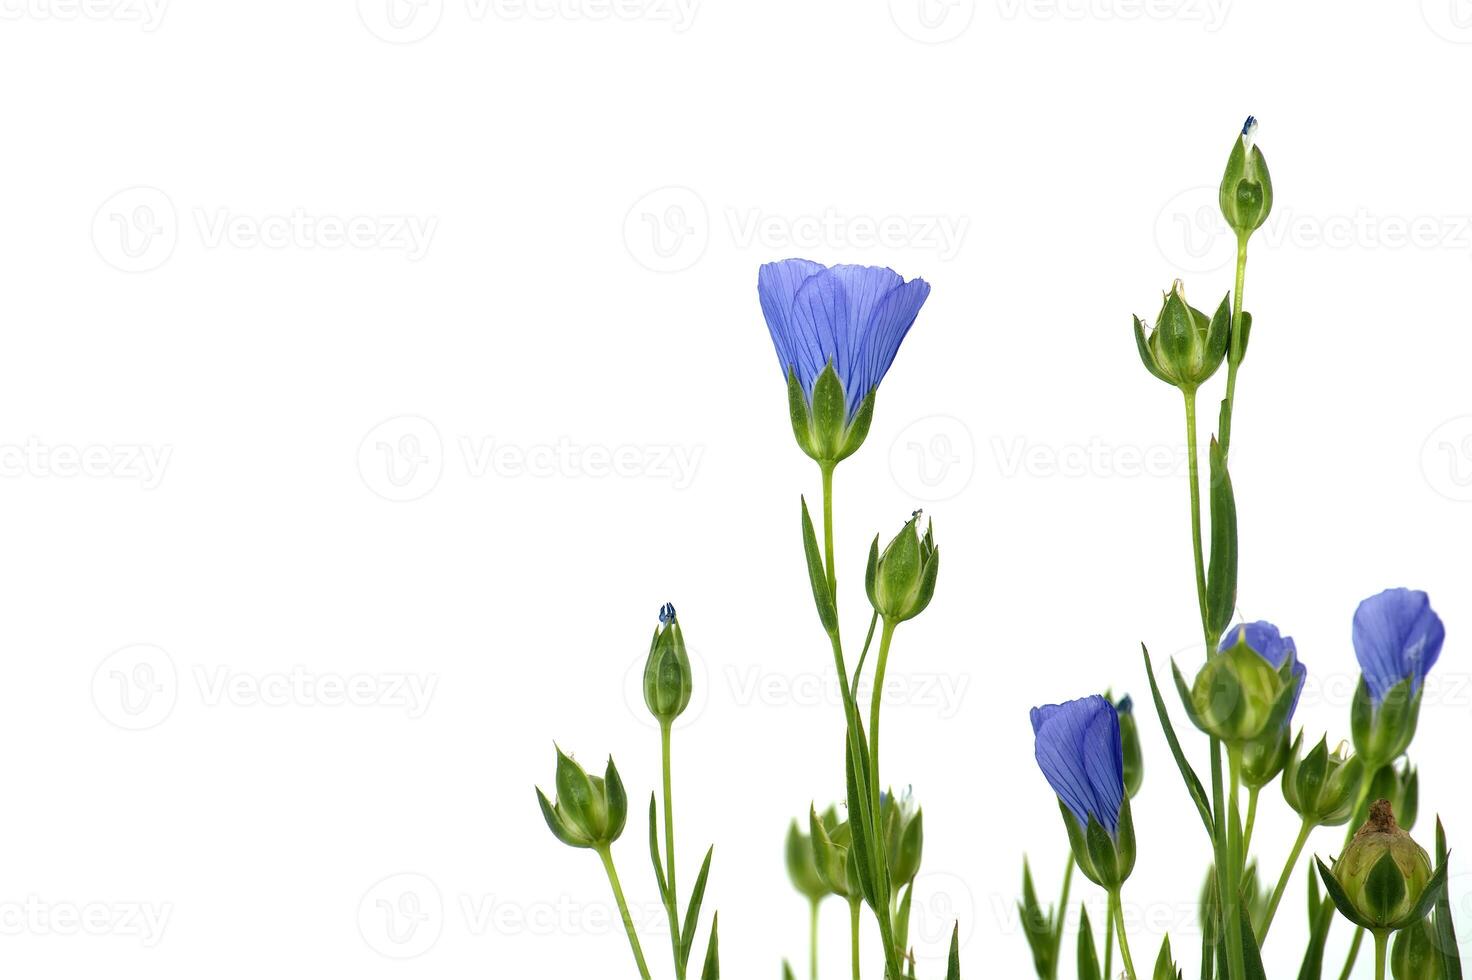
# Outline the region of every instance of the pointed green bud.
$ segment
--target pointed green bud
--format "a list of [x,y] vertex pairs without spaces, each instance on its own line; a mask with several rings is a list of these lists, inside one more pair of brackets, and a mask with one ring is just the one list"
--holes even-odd
[[1360,828],[1327,875],[1321,861],[1320,870],[1327,889],[1342,913],[1356,923],[1373,931],[1399,930],[1424,919],[1445,884],[1445,867],[1433,872],[1428,854],[1396,823],[1389,801],[1379,800],[1371,805],[1367,822]]
[[912,882],[918,873],[923,849],[923,814],[915,805],[910,790],[897,799],[891,790],[881,796],[881,821],[886,837],[886,856],[892,885],[896,890]]
[[810,836],[801,832],[795,819],[790,825],[786,839],[785,853],[786,865],[790,880],[797,891],[812,902],[818,901],[829,895],[829,889],[820,876],[814,859],[813,842]]
[[646,705],[654,717],[663,725],[670,725],[687,707],[691,698],[693,687],[691,667],[682,633],[672,604],[667,603],[660,609],[659,622],[652,639],[643,677],[643,689]]
[[1266,221],[1271,211],[1273,200],[1272,184],[1264,157],[1255,142],[1257,123],[1254,117],[1248,116],[1238,139],[1234,141],[1219,190],[1219,205],[1228,225],[1234,230],[1240,239],[1245,239]]
[[889,623],[893,624],[913,618],[927,607],[932,598],[938,573],[939,557],[933,534],[933,527],[929,523],[922,538],[917,527],[922,512],[916,509],[911,518],[883,551],[879,552],[877,535],[871,546],[865,581],[868,597],[875,610]]
[[1210,317],[1186,303],[1183,283],[1177,279],[1165,296],[1153,330],[1148,329],[1137,315],[1133,320],[1138,352],[1146,368],[1156,377],[1185,391],[1193,391],[1216,372],[1225,356],[1230,335],[1230,297],[1224,297],[1215,314]]
[[1391,974],[1394,980],[1447,980],[1443,971],[1441,957],[1437,949],[1437,940],[1435,930],[1430,919],[1425,919],[1398,932],[1391,951],[1390,960]]
[[1211,656],[1198,673],[1189,692],[1188,713],[1199,728],[1233,746],[1243,746],[1248,742],[1275,734],[1286,724],[1298,690],[1298,682],[1294,675],[1295,657],[1286,657],[1278,669],[1247,645],[1244,631],[1240,631],[1236,644]]
[[815,808],[810,810],[810,832],[815,866],[819,876],[831,893],[846,900],[860,895],[858,877],[849,853],[852,841],[851,829],[846,821],[839,823],[835,809],[831,807],[820,817]]
[[1342,742],[1331,754],[1323,737],[1307,755],[1303,755],[1303,739],[1301,730],[1293,743],[1283,774],[1282,787],[1285,800],[1302,818],[1318,826],[1337,826],[1348,822],[1358,801],[1364,766],[1360,758],[1348,756],[1347,748]]
[[590,776],[570,757],[557,748],[556,789],[556,803],[551,802],[541,790],[537,790],[538,802],[549,828],[558,839],[569,846],[588,848],[604,847],[618,839],[624,828],[627,812],[627,800],[622,782],[610,756],[604,777]]
[[1120,730],[1123,765],[1123,778],[1127,795],[1133,798],[1139,793],[1143,779],[1143,761],[1138,726],[1133,714],[1133,704],[1130,696],[1124,696],[1115,705]]

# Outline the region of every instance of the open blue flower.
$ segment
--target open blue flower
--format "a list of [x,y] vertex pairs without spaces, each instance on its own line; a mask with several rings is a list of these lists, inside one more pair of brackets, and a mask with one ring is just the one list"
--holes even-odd
[[1356,655],[1373,702],[1378,705],[1397,684],[1408,679],[1412,695],[1419,690],[1427,674],[1439,656],[1445,635],[1443,624],[1431,607],[1427,593],[1394,587],[1366,599],[1360,603],[1353,617],[1352,640]]
[[1282,635],[1276,625],[1260,620],[1252,623],[1243,623],[1229,629],[1220,641],[1219,651],[1225,651],[1242,641],[1276,670],[1281,669],[1285,661],[1291,660],[1294,689],[1292,702],[1284,721],[1285,728],[1290,724],[1300,698],[1306,679],[1306,667],[1297,658],[1296,646],[1292,637]]
[[1035,736],[1035,756],[1038,764],[1053,790],[1084,829],[1092,816],[1112,837],[1117,832],[1125,793],[1121,739],[1117,710],[1102,696],[1096,695],[1062,703],[1032,708],[1031,720]]
[[852,419],[867,396],[881,382],[931,289],[923,279],[906,280],[889,268],[848,265],[826,266],[806,259],[789,259],[760,266],[758,281],[759,299],[784,375],[794,370],[810,405],[815,381],[830,362],[843,385],[848,419]]

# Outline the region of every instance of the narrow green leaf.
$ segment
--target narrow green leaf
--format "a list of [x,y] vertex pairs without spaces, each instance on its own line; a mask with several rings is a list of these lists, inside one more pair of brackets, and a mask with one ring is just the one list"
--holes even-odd
[[1081,912],[1077,952],[1077,980],[1103,980],[1092,930],[1086,907],[1081,902],[1080,907]]
[[1243,952],[1243,962],[1245,970],[1245,980],[1267,980],[1246,901],[1241,901],[1239,905]]
[[[846,742],[845,770],[850,829],[852,834],[851,854],[857,867],[860,888],[864,898],[875,910],[887,907],[888,896],[881,902],[879,898],[879,884],[874,850],[875,844],[868,821],[867,771],[862,778],[855,766],[855,754],[852,739]],[[861,757],[860,765],[864,764]]]
[[795,980],[795,976],[789,963],[785,960],[783,962],[783,980]]
[[1213,980],[1214,976],[1213,968],[1214,960],[1214,947],[1211,940],[1211,929],[1203,929],[1201,956],[1201,980]]
[[959,935],[959,924],[953,926],[953,932],[948,959],[947,980],[960,980]]
[[[1442,889],[1436,902],[1435,915],[1436,946],[1440,959],[1443,980],[1464,980],[1460,956],[1451,913],[1449,889]],[[1447,868],[1448,852],[1445,833],[1441,822],[1438,817],[1436,833],[1436,850],[1438,867]]]
[[709,941],[708,949],[701,975],[701,980],[719,980],[718,943],[718,912],[713,918]]
[[695,936],[695,931],[705,891],[713,853],[713,845],[708,850],[692,891],[683,925],[680,946],[680,961],[683,966],[688,963]]
[[1142,643],[1142,652],[1152,695],[1152,699],[1173,757],[1204,824],[1209,839],[1215,840],[1215,832],[1209,802],[1202,784],[1185,757],[1172,724],[1153,671],[1148,649]]
[[832,632],[837,626],[837,616],[834,601],[829,587],[822,553],[817,542],[813,524],[804,498],[802,498],[802,524],[803,544],[812,590],[820,621],[827,631]]
[[656,798],[655,792],[651,792],[649,812],[649,838],[650,852],[660,896],[663,902],[668,906],[669,902],[668,888],[659,851],[657,832],[657,821]]
[[1210,558],[1207,579],[1207,602],[1209,626],[1214,637],[1218,637],[1229,626],[1235,609],[1238,571],[1238,546],[1237,517],[1234,496],[1225,456],[1217,440],[1212,438],[1209,450],[1209,501],[1211,528]]
[[1310,905],[1309,909],[1310,937],[1298,975],[1298,980],[1322,980],[1324,959],[1328,935],[1333,923],[1335,909],[1332,900],[1326,897],[1320,898],[1317,877],[1311,867],[1308,872],[1309,880]]

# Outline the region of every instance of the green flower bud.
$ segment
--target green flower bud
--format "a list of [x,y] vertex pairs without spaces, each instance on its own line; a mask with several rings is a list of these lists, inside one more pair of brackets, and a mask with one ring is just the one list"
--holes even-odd
[[1416,732],[1424,686],[1413,688],[1413,678],[1402,680],[1389,689],[1381,700],[1374,698],[1366,680],[1362,675],[1351,704],[1351,731],[1357,755],[1363,758],[1367,767],[1372,770],[1386,767],[1408,750]]
[[1244,631],[1240,631],[1237,642],[1210,657],[1198,673],[1188,694],[1184,698],[1188,714],[1197,727],[1234,747],[1243,747],[1246,743],[1276,734],[1286,723],[1294,706],[1300,682],[1294,674],[1296,657],[1288,655],[1277,668],[1246,644]]
[[829,889],[819,874],[814,857],[813,842],[809,835],[803,834],[795,819],[790,825],[786,839],[785,851],[786,865],[790,880],[797,891],[811,902],[818,902],[829,894]]
[[606,847],[619,838],[624,828],[627,812],[627,800],[624,788],[611,756],[603,778],[588,775],[577,762],[557,749],[556,804],[550,802],[541,790],[537,789],[538,802],[549,828],[558,839],[569,846],[596,849]]
[[643,679],[643,687],[645,702],[652,715],[663,725],[670,725],[688,706],[693,691],[692,673],[683,636],[672,604],[667,603],[660,609],[659,622],[652,639]]
[[1353,814],[1364,772],[1363,762],[1357,757],[1347,757],[1346,748],[1342,743],[1333,753],[1328,752],[1326,739],[1322,738],[1306,756],[1302,755],[1303,736],[1301,731],[1294,741],[1283,774],[1282,787],[1285,800],[1303,819],[1319,826],[1337,826],[1346,823]]
[[1291,748],[1289,726],[1285,725],[1275,732],[1271,731],[1259,738],[1243,744],[1241,755],[1241,779],[1249,789],[1258,789],[1270,783],[1282,772],[1289,757]]
[[929,523],[922,538],[917,525],[922,512],[918,509],[881,554],[877,534],[871,546],[865,581],[868,597],[875,610],[891,625],[913,618],[927,607],[933,595],[938,572],[939,558],[933,535],[933,527]]
[[1223,215],[1240,239],[1245,239],[1267,220],[1273,203],[1273,191],[1268,169],[1261,151],[1255,144],[1257,122],[1254,117],[1248,116],[1238,139],[1234,142],[1219,190],[1219,203]]
[[1124,784],[1127,795],[1132,798],[1136,796],[1141,788],[1143,777],[1143,761],[1138,727],[1132,711],[1132,699],[1126,695],[1115,704],[1120,729]]
[[1433,870],[1427,852],[1396,824],[1389,801],[1381,799],[1371,805],[1367,822],[1360,828],[1330,869],[1317,862],[1327,890],[1342,914],[1356,924],[1377,933],[1399,930],[1423,920],[1445,887],[1446,866]]
[[1430,920],[1426,919],[1399,932],[1391,949],[1390,961],[1391,973],[1395,980],[1444,980],[1441,958],[1437,950],[1435,930]]
[[1408,832],[1413,829],[1418,813],[1418,772],[1407,762],[1403,767],[1385,766],[1377,771],[1371,784],[1368,799],[1389,799],[1399,825]]
[[881,796],[881,821],[886,837],[887,864],[892,885],[897,890],[913,881],[919,870],[923,847],[923,814],[914,804],[910,790],[896,800],[891,789]]
[[1139,354],[1146,368],[1156,377],[1187,392],[1193,391],[1217,370],[1225,356],[1230,334],[1230,297],[1225,297],[1214,315],[1208,318],[1204,313],[1189,306],[1185,299],[1183,282],[1176,280],[1165,298],[1154,329],[1148,331],[1138,316],[1134,317],[1134,330]]
[[831,893],[847,900],[858,900],[861,894],[855,857],[851,855],[852,831],[847,821],[839,822],[835,810],[831,807],[820,817],[815,809],[810,810],[810,830],[814,861],[819,877]]

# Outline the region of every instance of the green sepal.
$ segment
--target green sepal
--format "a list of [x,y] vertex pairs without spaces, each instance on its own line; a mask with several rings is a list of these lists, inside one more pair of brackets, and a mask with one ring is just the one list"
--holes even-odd
[[718,941],[718,912],[713,918],[706,957],[701,974],[701,980],[719,980],[720,973],[719,968]]
[[876,386],[864,398],[849,421],[835,462],[846,459],[859,449],[867,437],[871,426],[877,392]]
[[557,809],[569,826],[582,833],[591,841],[598,837],[597,829],[604,823],[602,801],[598,799],[590,777],[581,767],[558,747],[554,746],[557,756],[555,782],[557,797]]
[[1235,609],[1238,571],[1238,543],[1236,506],[1225,455],[1216,439],[1211,438],[1209,452],[1209,499],[1211,530],[1210,560],[1207,578],[1207,603],[1209,624],[1213,635],[1220,636],[1229,625]]
[[834,598],[830,589],[825,569],[823,556],[818,545],[813,524],[804,496],[801,500],[803,545],[811,586],[820,621],[826,631],[832,633],[837,627],[837,616]]
[[1172,954],[1169,938],[1168,934],[1163,940],[1153,971],[1153,980],[1181,980],[1181,971],[1177,969]]
[[1085,842],[1092,869],[1099,878],[1097,883],[1108,889],[1114,888],[1122,881],[1119,856],[1116,850],[1115,842],[1097,819],[1091,813],[1087,826],[1084,831]]
[[1163,372],[1156,364],[1154,356],[1148,344],[1143,323],[1137,315],[1133,317],[1134,333],[1137,345],[1137,349],[1142,362],[1149,372],[1158,379],[1168,384],[1175,385],[1173,378]]
[[540,808],[549,829],[560,842],[573,847],[584,848],[592,847],[592,841],[573,831],[564,821],[539,787],[536,791]]
[[1326,891],[1341,915],[1357,926],[1373,931],[1377,927],[1363,917],[1346,894],[1331,871],[1320,858],[1315,857],[1315,862]]
[[814,442],[809,408],[806,395],[798,378],[795,368],[789,367],[788,374],[788,394],[790,419],[796,441],[805,454],[817,461],[820,457]]
[[1403,679],[1388,691],[1378,707],[1374,705],[1366,682],[1362,675],[1351,704],[1351,730],[1357,754],[1363,758],[1368,769],[1372,771],[1389,764],[1408,749],[1415,735],[1424,688],[1412,692],[1410,678]]
[[695,931],[706,887],[713,854],[713,844],[708,850],[691,894],[682,928],[679,956],[682,969],[688,963],[695,936]]
[[604,786],[608,816],[607,840],[611,842],[617,840],[621,835],[625,827],[627,815],[627,796],[620,777],[611,755],[607,763],[604,779]]
[[823,821],[819,817],[816,810],[813,806],[810,810],[810,834],[814,855],[814,862],[820,876],[832,892],[842,898],[848,898],[847,886],[848,882],[846,869],[847,859],[847,849],[833,841]]
[[876,593],[878,562],[880,552],[879,545],[879,536],[877,532],[871,544],[866,566],[865,577],[865,588],[867,597],[871,605],[877,610],[878,604]]
[[1225,357],[1230,337],[1231,315],[1231,294],[1227,293],[1209,322],[1206,343],[1206,376],[1215,372]]
[[1081,913],[1077,949],[1077,980],[1103,980],[1091,925],[1086,907],[1080,902]]

